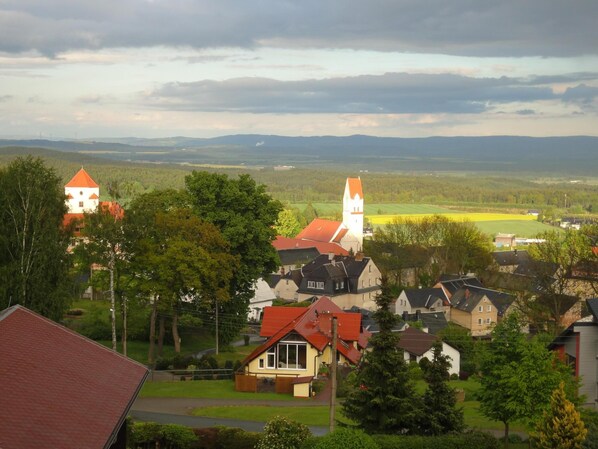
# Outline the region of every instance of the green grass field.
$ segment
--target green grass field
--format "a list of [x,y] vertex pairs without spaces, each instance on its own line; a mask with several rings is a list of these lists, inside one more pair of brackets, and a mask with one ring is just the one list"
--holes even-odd
[[538,233],[555,230],[560,231],[560,229],[553,226],[535,221],[509,220],[504,220],[500,221],[483,221],[475,222],[476,226],[484,233],[491,236],[500,233],[509,233],[514,234],[518,237],[535,237]]
[[[454,213],[457,211],[437,206],[421,204],[407,204],[379,203],[369,204],[365,203],[365,215],[382,215],[386,214],[390,215],[403,214],[433,214]],[[333,203],[311,203],[316,210],[319,216],[332,216],[335,214],[342,214],[342,204],[338,202]],[[306,208],[307,203],[293,203],[290,207],[295,207],[302,211]]]

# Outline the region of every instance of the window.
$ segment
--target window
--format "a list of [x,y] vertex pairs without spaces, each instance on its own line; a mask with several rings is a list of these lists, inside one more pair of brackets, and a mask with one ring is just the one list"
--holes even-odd
[[492,307],[493,306],[489,305],[487,307],[487,312],[491,312],[492,311]]
[[486,318],[486,324],[491,324],[492,322],[491,318]]
[[483,306],[479,306],[478,308],[478,312],[483,312]]
[[340,283],[340,287],[341,289],[344,288],[344,280],[341,280]]
[[306,344],[298,342],[282,342],[278,344],[278,368],[283,369],[290,369],[305,370],[307,357]]
[[308,281],[307,286],[308,288],[315,289],[319,289],[323,290],[324,288],[324,282]]
[[264,368],[264,359],[259,359],[259,368],[262,369]]
[[266,355],[267,355],[267,368],[276,368],[276,352],[275,347],[271,347],[268,351]]
[[482,318],[479,318],[478,321],[478,325],[482,325],[483,323],[483,322]]
[[84,202],[83,201],[79,201],[79,207],[83,207],[84,206]]
[[84,195],[83,194],[83,191],[80,191],[80,196]]

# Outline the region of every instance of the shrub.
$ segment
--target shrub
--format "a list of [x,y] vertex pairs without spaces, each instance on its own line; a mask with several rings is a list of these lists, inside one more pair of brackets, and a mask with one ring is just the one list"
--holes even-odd
[[317,442],[313,447],[315,449],[378,449],[378,446],[371,436],[367,435],[363,431],[355,429],[341,427],[321,438]]
[[450,380],[452,381],[459,380],[459,375],[456,373],[454,373],[450,375]]
[[493,436],[487,433],[474,431],[455,435],[431,436],[425,436],[381,435],[373,435],[374,440],[378,445],[380,449],[481,449],[500,449],[499,441]]
[[228,449],[253,449],[258,443],[261,437],[259,433],[248,432],[237,428],[229,428],[223,427],[219,429],[217,436],[217,448]]
[[79,332],[83,335],[94,340],[110,340],[112,337],[110,313],[107,309],[104,309],[95,304],[90,306],[87,312],[83,314],[79,322]]
[[268,422],[264,428],[264,432],[255,447],[257,449],[299,449],[304,441],[312,435],[307,426],[288,419],[284,417],[278,416]]
[[158,445],[179,449],[188,449],[199,440],[192,429],[184,426],[172,424],[164,424],[139,422],[133,424],[130,433],[130,445],[141,445],[151,443]]
[[170,369],[170,368],[173,364],[173,360],[169,358],[158,358],[155,363],[155,369],[158,370],[165,370]]
[[180,354],[175,354],[174,358],[172,359],[172,363],[173,369],[181,369],[185,370],[189,365],[197,363],[194,357],[190,356],[184,356]]
[[588,431],[585,442],[582,444],[583,449],[598,449],[598,413],[594,411],[585,408],[581,408],[580,411],[582,419]]

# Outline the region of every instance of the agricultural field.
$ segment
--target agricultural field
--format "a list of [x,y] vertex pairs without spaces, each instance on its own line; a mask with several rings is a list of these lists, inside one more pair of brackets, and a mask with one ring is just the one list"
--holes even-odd
[[[455,213],[460,212],[438,206],[422,204],[406,204],[380,203],[368,204],[366,201],[365,208],[365,212],[366,216],[375,215],[388,215],[411,214],[425,214],[430,215],[434,214]],[[319,216],[324,218],[332,216],[336,214],[342,214],[342,199],[338,202],[330,203],[318,202],[312,204]],[[294,207],[302,211],[306,208],[307,203],[292,203],[289,207]]]
[[[490,221],[494,222],[505,221],[536,221],[536,217],[529,215],[495,213],[462,213],[451,211],[451,212],[439,214],[453,221],[487,222]],[[390,222],[397,217],[415,220],[434,214],[411,213],[411,214],[377,215],[366,215],[366,219],[374,225],[383,225]]]
[[535,221],[511,220],[504,220],[502,221],[481,221],[475,222],[476,226],[484,233],[488,235],[493,236],[499,233],[507,233],[514,234],[518,237],[532,238],[541,232],[552,231],[561,231],[561,229],[553,226]]

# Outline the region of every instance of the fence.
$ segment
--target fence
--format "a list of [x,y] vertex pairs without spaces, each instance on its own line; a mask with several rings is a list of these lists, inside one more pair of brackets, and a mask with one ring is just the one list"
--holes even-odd
[[235,390],[241,392],[257,392],[258,385],[257,380],[257,376],[253,375],[239,374],[235,374]]

